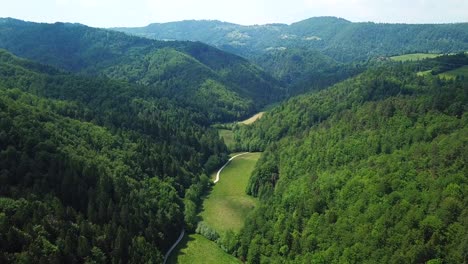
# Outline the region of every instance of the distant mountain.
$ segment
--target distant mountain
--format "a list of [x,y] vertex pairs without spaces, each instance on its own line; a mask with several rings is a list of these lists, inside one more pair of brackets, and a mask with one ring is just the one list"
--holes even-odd
[[344,19],[332,17],[315,17],[289,25],[283,24],[273,24],[246,26],[217,21],[186,21],[157,24],[153,24],[140,28],[114,28],[116,30],[135,35],[157,39],[188,40],[204,42],[224,50],[248,57],[275,49],[301,48],[318,50],[340,62],[347,62],[366,59],[377,56],[385,56],[413,52],[423,52],[446,53],[468,50],[468,23],[450,24],[420,24],[416,25],[406,24],[353,23]]
[[285,92],[274,78],[244,59],[201,43],[175,41],[171,42],[151,40],[127,35],[119,32],[93,28],[78,24],[61,23],[47,24],[32,23],[8,18],[0,20],[0,47],[20,56],[69,71],[90,75],[100,75],[153,87],[163,96],[179,100],[182,105],[191,106],[202,111],[213,121],[228,121],[247,116],[267,104],[278,100],[283,97]]
[[192,20],[159,24],[157,23],[138,28],[113,28],[120,31],[133,35],[162,40],[183,40],[200,41],[247,58],[251,60],[278,79],[288,88],[290,95],[323,88],[363,71],[362,65],[356,65],[356,62],[363,63],[369,59],[398,54],[415,52],[448,53],[468,50],[468,23],[454,24],[422,25],[395,24],[353,23],[344,19],[333,17],[315,17],[289,25],[283,24],[273,24],[246,26],[217,21],[206,20],[198,21]]

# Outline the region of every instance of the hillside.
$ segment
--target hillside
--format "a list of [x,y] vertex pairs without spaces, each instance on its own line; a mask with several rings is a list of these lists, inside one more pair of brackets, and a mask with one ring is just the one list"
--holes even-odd
[[315,90],[320,90],[364,71],[369,65],[350,64],[340,63],[318,51],[294,48],[288,49],[272,49],[251,58],[252,62],[262,66],[263,69],[282,82],[288,91],[288,95],[296,95]]
[[146,27],[138,28],[116,28],[116,30],[155,39],[167,39],[201,41],[222,49],[248,57],[264,53],[272,49],[284,48],[288,49],[292,48],[311,49],[318,50],[340,62],[347,62],[367,59],[372,57],[393,55],[412,52],[448,53],[468,50],[468,28],[467,24],[397,24],[353,23],[343,19],[331,17],[315,17],[289,25],[283,24],[273,24],[245,26],[217,21],[197,21],[193,20],[159,24],[151,24]]
[[118,32],[92,28],[78,24],[59,23],[51,24],[40,24],[11,19],[1,19],[0,24],[0,46],[16,55],[76,73],[103,76],[149,86],[158,91],[161,96],[176,99],[184,106],[190,106],[204,113],[212,121],[228,121],[247,116],[267,104],[281,99],[285,93],[276,80],[243,58],[224,52],[201,43],[185,42],[164,42],[129,36]]
[[136,28],[115,28],[114,30],[121,31],[133,35],[162,40],[183,40],[200,41],[247,58],[284,83],[290,95],[321,89],[362,72],[368,66],[366,62],[370,59],[417,52],[432,53],[438,54],[464,51],[468,50],[468,24],[439,24],[429,25],[358,23],[353,23],[346,20],[333,17],[315,17],[289,25],[283,24],[273,24],[246,26],[217,21],[198,21],[194,20],[157,24],[151,24],[146,27]]
[[468,64],[466,55],[442,57],[429,61],[408,64],[394,63],[369,70],[362,74],[323,91],[296,97],[281,104],[250,126],[238,126],[235,137],[240,148],[259,149],[266,148],[252,175],[247,192],[260,198],[260,205],[241,233],[237,255],[251,263],[282,263],[287,262],[310,263],[462,263],[467,261],[466,249],[468,202],[466,195],[468,186],[467,176],[468,130],[468,83],[462,78],[445,80],[431,74],[418,77],[417,70],[450,65],[454,67],[463,60]]
[[16,57],[5,51],[0,51],[0,194],[0,263],[28,262],[33,263],[122,262],[161,262],[164,253],[175,239],[186,217],[185,202],[199,199],[206,188],[209,179],[206,175],[226,160],[226,148],[214,130],[200,125],[206,117],[178,106],[176,102],[155,96],[151,88],[105,78],[78,76]]

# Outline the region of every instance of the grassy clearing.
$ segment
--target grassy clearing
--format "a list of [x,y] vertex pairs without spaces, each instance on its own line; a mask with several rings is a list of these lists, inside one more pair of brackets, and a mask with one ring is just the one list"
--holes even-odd
[[428,71],[423,71],[417,72],[417,76],[424,76],[431,75],[432,70],[426,70]]
[[408,54],[390,57],[391,60],[404,62],[407,61],[414,61],[426,59],[431,58],[435,58],[441,56],[440,54],[419,53],[413,53],[415,54]]
[[202,263],[210,264],[211,263],[215,264],[222,263],[229,263],[237,264],[241,262],[225,252],[215,243],[198,234],[192,234],[188,236],[185,236],[176,249],[177,254],[172,254],[168,262],[173,264],[177,263],[181,264]]
[[445,78],[450,79],[454,79],[458,76],[461,76],[468,77],[468,66],[465,66],[449,71],[439,74],[439,76]]
[[218,132],[219,134],[223,139],[225,143],[229,150],[233,148],[235,143],[234,139],[234,135],[232,131],[233,130],[223,129],[218,129]]
[[259,119],[263,116],[265,112],[260,112],[251,117],[243,121],[239,122],[240,123],[247,125],[249,125],[253,123]]
[[248,181],[256,163],[262,153],[250,153],[245,155],[237,157],[229,163],[221,173],[219,182],[214,186],[212,191],[205,200],[203,206],[202,218],[208,225],[221,234],[229,230],[239,232],[243,225],[247,215],[255,207],[257,202],[255,198],[246,195],[245,191]]

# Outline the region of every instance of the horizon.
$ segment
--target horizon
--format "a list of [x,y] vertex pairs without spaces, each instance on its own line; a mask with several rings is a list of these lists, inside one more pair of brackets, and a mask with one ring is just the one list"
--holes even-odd
[[5,3],[0,11],[0,17],[9,17],[39,23],[53,23],[57,22],[72,23],[78,23],[94,27],[104,28],[121,27],[141,27],[156,23],[166,23],[195,20],[214,20],[242,25],[290,24],[314,17],[334,17],[343,18],[354,23],[365,22],[392,24],[443,24],[468,23],[468,1],[458,0],[447,0],[442,3],[436,0],[420,0],[408,2],[404,0],[396,0],[391,2],[387,0],[374,1],[368,0],[291,0],[286,3],[278,0],[267,1],[263,0],[240,0],[235,3],[210,0],[173,0],[169,2],[158,0],[47,0],[42,1],[24,0],[19,0]]
[[0,15],[0,19],[9,19],[26,22],[26,23],[49,24],[61,23],[70,24],[78,24],[90,27],[97,28],[107,29],[118,28],[136,28],[149,26],[155,24],[165,24],[185,22],[200,22],[204,21],[209,22],[216,22],[225,23],[243,26],[249,27],[250,26],[254,26],[279,25],[290,25],[312,19],[319,18],[333,18],[339,20],[344,20],[350,23],[363,23],[386,24],[393,25],[397,24],[410,25],[436,25],[459,24],[467,24],[468,21],[455,22],[427,23],[416,23],[394,22],[386,22],[364,21],[352,21],[348,19],[342,17],[330,16],[315,16],[303,19],[289,23],[279,22],[275,22],[259,24],[241,24],[229,21],[224,21],[217,19],[187,19],[174,21],[160,22],[151,22],[145,25],[139,26],[125,26],[127,25],[108,27],[99,27],[82,23],[77,21],[52,21],[48,22],[27,20],[19,18],[13,17],[1,17]]

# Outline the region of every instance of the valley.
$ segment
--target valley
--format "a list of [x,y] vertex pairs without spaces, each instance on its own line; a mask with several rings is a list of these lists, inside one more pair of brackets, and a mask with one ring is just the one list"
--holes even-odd
[[188,20],[165,23],[153,23],[145,27],[100,28],[65,22],[48,23],[30,22],[13,18],[0,18],[0,263],[94,263],[98,264],[157,263],[468,263],[468,52],[468,27],[466,22],[423,24],[356,22],[336,17],[313,17],[288,24],[243,25],[215,20]]
[[[176,249],[170,263],[191,263],[195,260],[205,263],[240,263],[236,259],[220,249],[220,244],[228,242],[240,231],[248,214],[253,210],[257,203],[257,200],[245,194],[245,190],[251,174],[261,154],[262,153],[243,153],[239,154],[232,154],[233,159],[225,166],[212,176],[215,184],[212,190],[204,200],[200,215],[200,219],[206,227],[205,228],[214,231],[198,231],[201,232],[213,232],[218,234],[220,242],[216,243],[201,235],[188,235]],[[216,181],[217,174],[219,174],[219,181]]]

